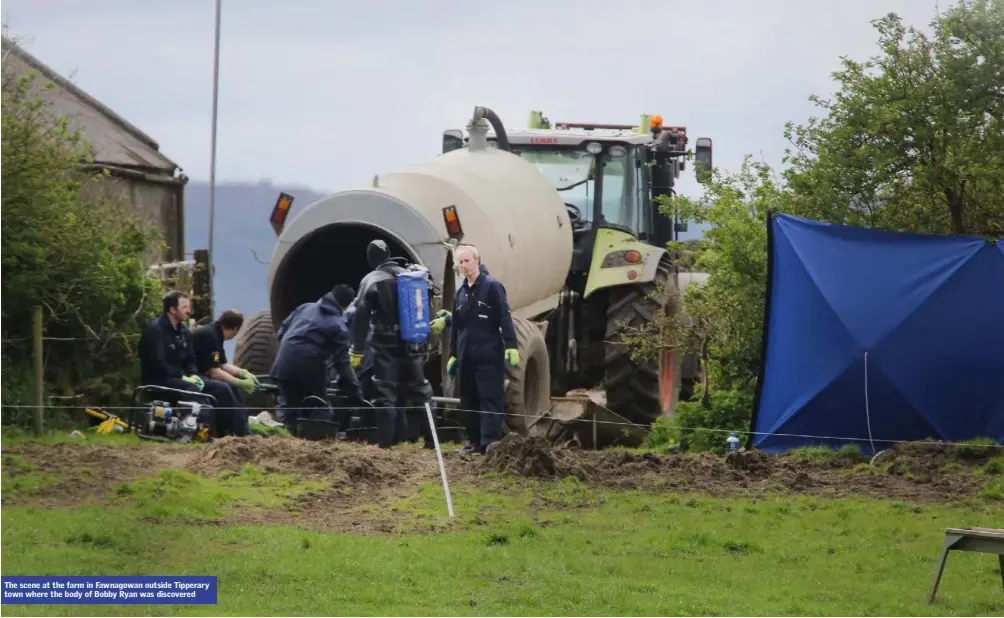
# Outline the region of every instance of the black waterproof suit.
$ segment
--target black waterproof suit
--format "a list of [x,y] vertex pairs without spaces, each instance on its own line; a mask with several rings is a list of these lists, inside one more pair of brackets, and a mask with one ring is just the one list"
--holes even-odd
[[[424,365],[428,345],[409,346],[401,339],[396,276],[405,270],[399,263],[391,259],[386,244],[381,241],[373,241],[367,249],[367,261],[373,270],[361,282],[355,304],[355,313],[352,320],[352,351],[361,354],[366,348],[367,336],[372,328],[373,378],[379,445],[385,448],[408,439],[408,417],[419,423],[424,415],[424,406],[432,398],[432,389],[424,375]],[[421,424],[427,447],[433,443],[426,423]]]

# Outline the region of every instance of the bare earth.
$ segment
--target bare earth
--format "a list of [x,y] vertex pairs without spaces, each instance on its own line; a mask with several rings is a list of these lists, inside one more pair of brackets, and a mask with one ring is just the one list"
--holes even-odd
[[[240,439],[226,438],[207,446],[64,443],[52,446],[31,444],[5,448],[2,455],[17,455],[36,466],[36,472],[58,477],[57,481],[38,490],[34,495],[3,499],[4,505],[30,504],[42,507],[72,507],[108,502],[119,485],[167,469],[179,469],[211,477],[223,471],[240,471],[247,463],[267,472],[329,482],[327,489],[298,497],[291,505],[278,509],[238,510],[229,523],[290,523],[315,529],[361,532],[393,532],[396,519],[389,509],[360,508],[413,496],[419,484],[441,482],[435,452],[404,446],[389,451],[356,443],[311,442],[258,436]],[[967,473],[968,469],[986,462],[996,449],[973,447],[963,449],[937,445],[901,445],[881,455],[874,467],[862,458],[804,461],[752,451],[724,458],[706,454],[697,456],[641,454],[618,451],[598,452],[551,448],[546,442],[510,435],[483,457],[466,457],[447,451],[444,456],[451,487],[491,487],[499,475],[555,481],[572,475],[591,487],[710,495],[716,497],[762,497],[769,493],[815,495],[825,497],[864,496],[921,503],[956,503],[975,496],[985,480]],[[18,474],[6,466],[5,475]]]

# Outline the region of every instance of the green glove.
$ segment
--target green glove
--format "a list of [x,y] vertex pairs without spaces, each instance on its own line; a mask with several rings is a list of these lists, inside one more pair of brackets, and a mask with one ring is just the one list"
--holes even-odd
[[447,366],[447,373],[448,377],[452,378],[456,378],[456,371],[457,359],[451,356],[448,361]]
[[242,378],[235,381],[234,385],[243,390],[248,394],[253,393],[257,389],[257,385],[253,379],[249,378]]
[[432,334],[437,335],[441,333],[445,328],[445,318],[441,317],[431,320],[430,326],[430,330]]
[[519,354],[517,349],[514,348],[505,350],[504,358],[508,365],[513,368],[519,366],[520,362]]
[[195,375],[191,375],[187,376],[183,376],[181,379],[184,381],[194,385],[198,388],[199,391],[203,390],[204,386],[204,382],[199,376]]
[[441,309],[441,310],[437,312],[437,318],[443,318],[450,317],[452,313],[444,309]]
[[252,380],[257,387],[260,383],[256,375],[243,368],[241,368],[238,373],[238,378],[244,379],[248,379]]

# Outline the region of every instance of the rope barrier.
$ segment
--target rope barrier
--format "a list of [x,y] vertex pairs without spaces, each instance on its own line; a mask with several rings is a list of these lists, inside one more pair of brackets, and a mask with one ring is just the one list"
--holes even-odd
[[[978,444],[950,441],[893,439],[772,432],[759,432],[746,429],[727,429],[708,427],[679,427],[678,431],[691,433],[702,432],[728,434],[733,433],[745,435],[782,437],[821,440],[867,442],[875,443],[970,447],[977,446],[1004,449],[1004,444]],[[274,408],[283,411],[308,411],[328,410],[332,411],[353,410],[369,413],[390,410],[426,411],[426,406],[303,406]],[[39,406],[32,404],[21,405],[13,404],[2,404],[0,409],[17,409],[30,410],[40,408],[70,410],[81,410],[87,408],[110,411],[148,410],[149,405],[124,406],[74,405],[53,405]],[[646,427],[634,423],[606,420],[596,420],[591,419],[560,420],[562,424],[597,424],[632,427],[646,429]],[[540,417],[528,414],[517,414],[460,408],[448,408],[454,412],[489,414],[505,416],[515,416],[530,419],[535,419]],[[248,406],[213,406],[212,410],[248,410]],[[433,397],[433,403],[451,403],[457,399]]]

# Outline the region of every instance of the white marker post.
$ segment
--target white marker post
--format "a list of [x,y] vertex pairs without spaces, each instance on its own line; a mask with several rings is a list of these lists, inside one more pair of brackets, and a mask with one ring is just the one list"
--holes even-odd
[[453,506],[443,459],[440,444],[438,440],[438,436],[430,403],[426,403],[425,406],[427,413],[428,420],[437,456],[448,509],[449,517],[453,519],[454,515]]

